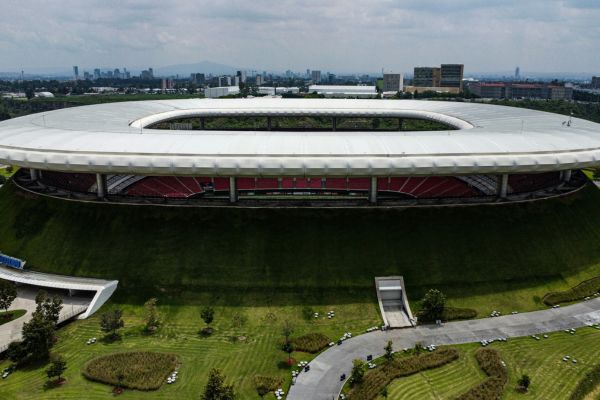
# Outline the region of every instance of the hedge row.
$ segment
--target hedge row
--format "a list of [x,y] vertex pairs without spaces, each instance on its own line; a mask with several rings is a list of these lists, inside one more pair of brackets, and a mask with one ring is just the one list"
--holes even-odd
[[293,339],[291,340],[295,350],[310,353],[316,353],[327,347],[331,341],[329,337],[321,333],[310,333]]
[[582,380],[580,380],[570,397],[570,400],[582,400],[596,388],[600,383],[600,364],[594,367],[591,371],[586,374]]
[[257,389],[262,387],[266,389],[266,391],[273,392],[278,389],[282,388],[283,382],[283,378],[275,376],[255,375],[254,378],[254,384]]
[[481,368],[488,376],[485,380],[457,398],[457,400],[495,400],[500,398],[508,380],[508,372],[500,357],[498,351],[489,348],[480,349],[476,352],[475,356],[478,363]]
[[[156,390],[165,382],[168,376],[175,368],[177,364],[177,357],[172,354],[149,352],[125,352],[106,355],[95,358],[86,363],[82,372],[85,377],[91,380],[112,385],[120,385],[128,388],[142,390]],[[119,376],[123,377],[119,382]]]
[[584,281],[573,287],[567,290],[547,293],[543,298],[543,302],[547,305],[551,306],[567,302],[577,301],[593,295],[600,291],[600,277],[595,277],[588,280]]
[[[445,307],[442,316],[442,320],[445,321],[472,319],[477,316],[477,311],[473,309],[466,308]],[[435,322],[430,320],[420,311],[417,314],[418,320],[424,322]]]
[[396,359],[389,364],[385,364],[365,375],[363,382],[353,387],[349,394],[349,399],[354,400],[370,400],[374,399],[378,396],[382,389],[395,379],[417,373],[425,370],[438,368],[451,362],[459,358],[459,354],[457,350],[449,348],[434,351],[433,352],[407,358]]

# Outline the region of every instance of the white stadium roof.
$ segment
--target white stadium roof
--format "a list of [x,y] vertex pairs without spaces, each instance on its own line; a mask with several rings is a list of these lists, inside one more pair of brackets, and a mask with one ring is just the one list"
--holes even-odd
[[[310,99],[256,99],[212,99],[166,100],[114,103],[72,108],[31,115],[0,122],[0,163],[42,169],[85,172],[142,174],[171,174],[215,176],[292,176],[449,175],[456,174],[533,172],[578,168],[600,164],[600,124],[574,118],[570,126],[564,123],[569,117],[525,109],[472,103],[400,100]],[[424,132],[264,131],[160,130],[143,128],[157,122],[182,117],[260,115],[370,116],[420,118],[444,122],[458,130]]]

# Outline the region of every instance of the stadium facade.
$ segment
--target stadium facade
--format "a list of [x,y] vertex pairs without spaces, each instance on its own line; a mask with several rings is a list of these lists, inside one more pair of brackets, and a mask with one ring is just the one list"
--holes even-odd
[[[256,99],[208,99],[149,101],[105,104],[65,109],[17,118],[0,123],[0,163],[23,167],[15,182],[25,189],[54,196],[85,200],[196,205],[279,205],[304,203],[311,205],[371,205],[402,206],[420,204],[453,204],[535,199],[571,192],[587,182],[578,169],[600,165],[600,124],[555,114],[517,108],[471,103],[398,100],[318,99]],[[349,129],[339,123],[377,118],[398,121],[398,130]],[[404,120],[423,120],[445,125],[447,129],[431,131],[403,131]],[[326,124],[325,128],[290,128],[281,122],[284,118],[299,120],[311,118]],[[207,121],[250,121],[254,126],[210,129]]]

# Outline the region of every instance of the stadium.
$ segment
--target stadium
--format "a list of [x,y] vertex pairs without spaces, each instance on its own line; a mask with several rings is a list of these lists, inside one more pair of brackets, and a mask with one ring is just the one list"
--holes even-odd
[[403,206],[510,202],[552,197],[578,190],[588,181],[578,169],[597,165],[600,158],[600,126],[592,122],[533,110],[470,103],[398,100],[317,99],[204,99],[149,101],[105,104],[59,110],[17,118],[0,123],[0,163],[23,167],[14,179],[21,188],[43,194],[72,199],[146,204],[268,206],[304,205],[311,206]]

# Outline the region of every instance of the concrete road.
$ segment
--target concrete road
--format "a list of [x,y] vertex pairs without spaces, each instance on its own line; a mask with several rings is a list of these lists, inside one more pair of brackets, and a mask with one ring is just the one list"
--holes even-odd
[[287,395],[287,400],[336,400],[344,383],[339,379],[342,374],[350,375],[353,360],[359,358],[364,360],[368,354],[378,357],[383,355],[385,346],[388,340],[392,340],[395,350],[413,347],[419,342],[425,346],[432,344],[439,345],[460,344],[501,337],[511,338],[539,334],[600,323],[600,297],[588,301],[565,307],[491,318],[446,323],[441,326],[427,325],[398,330],[378,331],[360,335],[347,340],[340,345],[332,347],[317,356],[310,364],[310,371],[301,373]]

